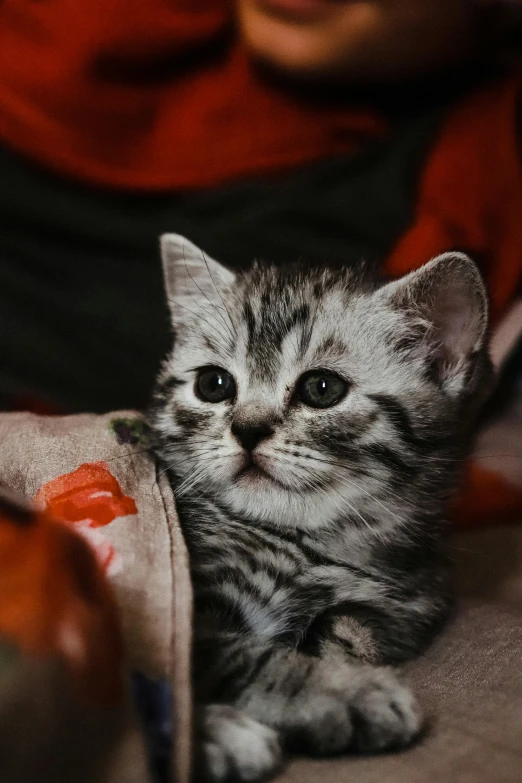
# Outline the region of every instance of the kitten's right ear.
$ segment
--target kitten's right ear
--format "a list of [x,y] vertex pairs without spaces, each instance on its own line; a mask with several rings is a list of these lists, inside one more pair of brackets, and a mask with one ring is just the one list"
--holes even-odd
[[487,340],[488,305],[485,287],[475,263],[465,253],[449,252],[438,256],[417,270],[383,287],[380,293],[395,307],[409,314],[414,320],[419,319],[429,328],[423,332],[422,348],[429,354],[442,382],[457,388],[466,382],[466,373],[474,355],[485,348]]
[[221,297],[235,282],[235,274],[207,255],[198,247],[181,235],[168,233],[161,236],[160,242],[166,295],[173,320],[178,321],[186,320],[187,314],[191,312],[197,315],[199,309],[213,305],[222,305]]

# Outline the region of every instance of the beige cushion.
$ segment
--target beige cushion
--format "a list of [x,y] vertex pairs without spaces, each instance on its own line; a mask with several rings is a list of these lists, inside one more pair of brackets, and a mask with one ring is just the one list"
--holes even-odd
[[[138,512],[119,517],[96,531],[113,546],[119,566],[110,577],[116,592],[125,636],[128,669],[138,670],[153,679],[167,678],[173,685],[173,735],[175,775],[178,783],[186,783],[189,769],[191,734],[191,706],[189,680],[191,613],[191,591],[186,550],[177,519],[172,493],[165,476],[160,476],[143,443],[136,442],[135,432],[140,433],[136,414],[123,412],[105,416],[39,417],[28,414],[0,414],[0,480],[11,489],[31,499],[45,483],[76,470],[81,464],[101,462],[119,484],[123,493],[135,500]],[[135,720],[115,748],[106,778],[117,783],[146,783],[148,776],[141,738]],[[114,422],[124,425],[115,428]]]

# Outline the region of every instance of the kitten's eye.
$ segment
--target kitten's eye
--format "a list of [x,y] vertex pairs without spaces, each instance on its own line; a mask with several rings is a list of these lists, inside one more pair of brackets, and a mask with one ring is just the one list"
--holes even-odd
[[299,380],[297,386],[297,394],[299,399],[308,406],[316,408],[326,408],[336,405],[346,395],[348,388],[348,384],[337,374],[325,371],[316,370],[305,374]]
[[228,399],[232,399],[236,393],[235,381],[230,373],[218,367],[211,367],[200,370],[196,383],[196,390],[201,399],[213,403],[218,403]]

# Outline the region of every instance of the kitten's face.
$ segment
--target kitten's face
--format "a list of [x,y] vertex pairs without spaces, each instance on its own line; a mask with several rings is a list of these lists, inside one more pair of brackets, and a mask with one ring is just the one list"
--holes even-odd
[[377,497],[395,498],[430,465],[435,473],[440,460],[448,459],[448,440],[455,436],[473,363],[470,357],[482,348],[485,329],[485,306],[482,286],[471,262],[460,255],[440,260],[405,281],[380,288],[352,272],[281,270],[259,266],[237,278],[182,239],[171,235],[163,240],[167,287],[176,335],[174,348],[160,379],[154,424],[161,441],[161,455],[176,475],[177,495],[203,487],[235,512],[253,519],[268,519],[279,524],[318,527],[347,514],[356,520]]

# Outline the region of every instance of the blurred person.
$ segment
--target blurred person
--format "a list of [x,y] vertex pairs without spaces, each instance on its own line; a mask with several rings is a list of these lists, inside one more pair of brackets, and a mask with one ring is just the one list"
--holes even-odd
[[49,411],[102,410],[145,406],[155,373],[170,341],[157,236],[166,231],[183,234],[231,267],[258,257],[278,261],[293,259],[348,264],[363,257],[393,275],[415,268],[443,250],[464,248],[478,260],[490,288],[493,324],[498,322],[519,289],[522,273],[522,181],[518,153],[519,80],[516,62],[503,57],[507,13],[499,4],[464,0],[173,0],[94,0],[90,2],[6,0],[0,5],[0,396],[3,408],[24,407]]

